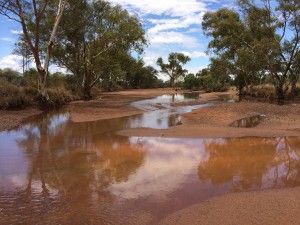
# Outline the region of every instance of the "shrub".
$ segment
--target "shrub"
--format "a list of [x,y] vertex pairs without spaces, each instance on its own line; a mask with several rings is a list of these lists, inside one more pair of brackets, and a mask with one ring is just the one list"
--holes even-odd
[[190,74],[188,75],[184,78],[183,87],[184,88],[186,89],[197,90],[200,88],[200,79],[195,76],[196,75]]
[[39,106],[43,109],[47,109],[58,108],[66,104],[67,104],[73,100],[73,96],[67,90],[63,88],[59,88],[55,89],[47,89],[50,101],[46,101],[40,96],[39,95],[38,100]]
[[274,86],[272,85],[256,85],[258,86],[253,86],[249,87],[246,91],[246,95],[247,95],[254,98],[264,99],[269,100],[271,101],[276,99],[276,95]]
[[32,104],[32,99],[26,95],[23,88],[19,87],[4,80],[0,80],[0,109],[7,110],[12,110],[23,109]]

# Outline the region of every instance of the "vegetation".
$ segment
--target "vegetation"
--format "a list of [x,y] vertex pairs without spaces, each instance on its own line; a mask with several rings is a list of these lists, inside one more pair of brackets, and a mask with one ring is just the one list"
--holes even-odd
[[276,93],[276,97],[279,104],[283,104],[291,83],[294,95],[295,93],[296,84],[299,79],[298,70],[299,67],[297,59],[299,58],[300,24],[300,1],[272,0],[251,1],[249,0],[240,0],[238,6],[241,11],[225,8],[221,9],[215,12],[210,12],[206,13],[203,19],[203,28],[206,34],[213,39],[209,42],[209,47],[213,52],[216,59],[222,61],[226,64],[226,75],[234,77],[234,83],[238,90],[240,98],[249,86],[259,84],[262,80],[267,78],[273,85]]
[[[244,0],[239,0],[236,9],[224,8],[204,14],[202,25],[204,32],[210,39],[208,48],[211,56],[210,65],[196,74],[189,74],[184,67],[191,59],[182,53],[171,52],[166,62],[160,57],[157,61],[158,71],[153,67],[146,65],[141,56],[147,44],[145,32],[139,19],[121,7],[104,0],[58,0],[48,1],[20,0],[0,0],[0,14],[19,23],[22,29],[19,39],[15,46],[15,52],[23,57],[23,73],[18,73],[11,70],[0,70],[1,88],[1,100],[0,109],[21,108],[37,104],[46,108],[59,106],[74,99],[92,99],[97,90],[113,91],[130,88],[151,88],[177,85],[187,89],[209,91],[226,91],[228,87],[234,85],[238,91],[240,99],[247,97],[275,100],[282,105],[286,99],[294,99],[299,93],[298,83],[300,78],[300,2],[295,0],[260,0],[256,1]],[[50,63],[65,69],[65,73],[49,73]],[[169,76],[169,81],[165,82],[157,78],[160,73]],[[34,62],[36,69],[28,68],[29,62]]]
[[[29,106],[33,106],[38,105],[44,108],[47,107],[56,108],[66,104],[71,101],[76,99],[75,95],[70,92],[65,85],[69,83],[68,81],[68,76],[56,73],[57,74],[51,74],[48,78],[49,87],[46,89],[47,93],[51,99],[51,102],[48,102],[47,105],[42,105],[46,103],[41,100],[39,91],[34,85],[38,76],[38,71],[31,69],[33,70],[28,71],[23,75],[15,71],[8,69],[0,70],[0,109],[10,110],[23,109]],[[51,103],[53,105],[48,105]]]
[[[0,13],[9,19],[17,22],[21,25],[23,34],[22,33],[22,38],[34,60],[38,74],[38,91],[40,95],[40,100],[43,104],[47,104],[50,100],[46,89],[49,65],[52,51],[54,46],[54,42],[58,29],[67,1],[68,0],[50,1],[43,1],[43,2],[32,0],[0,0]],[[42,28],[47,25],[52,27],[51,28],[50,32],[45,34],[47,38],[47,42],[43,44],[42,39],[44,31]],[[45,20],[45,16],[56,11],[54,20],[52,21]]]
[[191,60],[190,57],[183,55],[185,54],[179,53],[171,53],[168,58],[168,63],[164,63],[163,59],[160,56],[157,61],[157,65],[161,68],[161,72],[169,76],[170,78],[170,83],[171,87],[174,87],[176,81],[180,78],[185,76],[187,72],[183,67],[185,64]]

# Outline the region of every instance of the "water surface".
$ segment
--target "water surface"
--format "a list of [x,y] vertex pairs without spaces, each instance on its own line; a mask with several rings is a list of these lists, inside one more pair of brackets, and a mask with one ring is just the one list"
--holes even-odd
[[142,115],[101,121],[82,123],[71,123],[68,112],[53,112],[31,120],[17,129],[0,133],[0,224],[144,224],[155,224],[163,217],[173,212],[216,196],[232,192],[250,191],[300,186],[300,139],[283,137],[277,138],[252,138],[208,139],[125,137],[116,135],[115,132],[124,128],[147,127],[162,129],[177,125],[181,114],[207,105],[184,107],[171,107],[172,102],[194,99],[198,96],[162,96],[158,98],[134,103],[137,107],[150,110]]

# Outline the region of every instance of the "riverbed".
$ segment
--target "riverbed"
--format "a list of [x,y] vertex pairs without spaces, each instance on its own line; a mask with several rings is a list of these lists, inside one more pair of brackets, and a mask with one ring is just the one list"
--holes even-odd
[[184,94],[162,95],[154,98],[132,102],[131,106],[144,112],[140,114],[104,120],[84,122],[72,122],[70,111],[66,110],[47,113],[30,118],[22,125],[12,130],[0,132],[0,224],[157,224],[169,215],[186,208],[226,194],[290,188],[300,186],[300,137],[285,137],[204,138],[168,137],[161,135],[148,137],[141,135],[118,135],[119,131],[142,128],[147,129],[166,130],[175,128],[183,123],[182,115],[211,107],[213,103],[189,104],[202,96],[195,94]]

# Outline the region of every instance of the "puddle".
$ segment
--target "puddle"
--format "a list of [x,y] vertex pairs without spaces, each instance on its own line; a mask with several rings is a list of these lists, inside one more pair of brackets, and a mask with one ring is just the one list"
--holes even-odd
[[264,115],[256,115],[254,116],[243,118],[234,122],[230,124],[231,127],[244,128],[252,128],[257,126],[267,117]]
[[[142,115],[85,123],[71,123],[68,113],[52,113],[28,122],[18,129],[0,133],[0,224],[140,224],[156,224],[160,219],[173,212],[206,200],[212,197],[231,192],[251,191],[300,186],[300,138],[244,138],[220,139],[153,138],[124,137],[115,135],[116,131],[126,128],[141,127],[166,128],[180,123],[180,114],[201,106],[182,107],[153,110]],[[161,104],[169,104],[172,99],[167,101]]]

